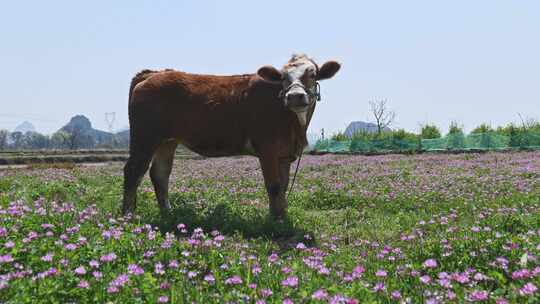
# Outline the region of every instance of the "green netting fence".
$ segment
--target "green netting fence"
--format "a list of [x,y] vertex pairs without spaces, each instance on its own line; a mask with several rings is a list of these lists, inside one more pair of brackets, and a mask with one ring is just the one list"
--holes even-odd
[[460,133],[450,134],[444,137],[435,139],[398,139],[391,137],[376,140],[372,139],[352,139],[339,141],[330,139],[317,141],[312,150],[313,152],[328,153],[376,153],[395,152],[418,151],[465,151],[488,150],[527,149],[540,149],[540,133],[528,132],[515,133],[507,136],[494,132],[489,132],[485,133],[477,133],[466,135]]

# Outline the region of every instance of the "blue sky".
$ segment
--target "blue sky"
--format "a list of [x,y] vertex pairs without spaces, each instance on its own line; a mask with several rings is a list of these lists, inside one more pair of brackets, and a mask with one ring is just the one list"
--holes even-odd
[[517,114],[540,119],[540,1],[467,0],[437,1],[273,1],[16,1],[2,2],[0,10],[0,128],[12,129],[23,120],[30,120],[41,132],[52,133],[76,113],[89,116],[96,128],[106,129],[104,112],[117,112],[116,129],[127,125],[127,93],[131,77],[142,68],[171,68],[196,73],[232,74],[255,72],[261,65],[270,64],[280,67],[294,52],[305,52],[322,64],[325,60],[336,59],[344,65],[335,78],[321,83],[323,100],[318,106],[309,132],[344,130],[350,120],[370,120],[368,100],[386,99],[397,114],[395,126],[416,131],[423,122],[435,123],[445,131],[453,119],[469,129],[483,122],[497,125],[520,120]]

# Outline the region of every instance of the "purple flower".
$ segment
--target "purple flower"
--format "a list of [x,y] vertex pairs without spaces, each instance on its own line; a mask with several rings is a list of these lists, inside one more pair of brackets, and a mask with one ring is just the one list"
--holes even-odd
[[229,278],[225,280],[225,284],[230,285],[237,285],[242,284],[242,280],[239,276],[235,275],[235,276]]
[[431,281],[431,277],[427,275],[423,275],[425,276],[422,276],[419,278],[421,282],[425,284],[429,284]]
[[13,257],[9,254],[5,255],[1,255],[0,258],[0,264],[13,262],[14,261]]
[[285,304],[294,304],[294,303],[291,299],[287,298],[285,298],[282,303]]
[[69,243],[65,245],[64,248],[69,251],[72,251],[77,249],[78,247],[77,245],[72,243]]
[[384,283],[382,282],[378,282],[374,285],[373,290],[373,291],[378,292],[386,290],[384,289],[386,288]]
[[121,274],[112,281],[110,282],[109,287],[115,287],[119,288],[125,286],[129,280],[129,279],[128,275],[124,274]]
[[319,289],[312,294],[311,298],[317,300],[322,300],[327,298],[328,297],[328,293],[323,289]]
[[165,274],[164,267],[162,263],[161,262],[157,262],[154,266],[154,273],[160,275],[161,275]]
[[526,284],[521,288],[520,287],[519,293],[522,297],[523,296],[533,295],[539,289],[531,282],[530,282]]
[[179,264],[177,260],[173,260],[169,261],[168,267],[171,268],[178,268],[179,266]]
[[169,300],[170,299],[166,296],[160,296],[158,299],[158,303],[167,303]]
[[272,294],[273,296],[273,292],[269,289],[263,289],[259,292],[261,292],[261,296],[266,298],[267,297],[271,296]]
[[487,300],[489,297],[489,295],[487,291],[481,290],[474,290],[471,294],[470,296],[470,300],[473,302],[478,302]]
[[50,253],[47,253],[47,254],[41,257],[41,260],[45,262],[51,262],[53,259],[54,254]]
[[503,298],[497,298],[495,302],[497,304],[507,304],[509,303],[508,300],[507,300]]
[[119,288],[115,286],[109,286],[107,289],[107,293],[112,294],[117,293],[119,290]]
[[213,275],[212,274],[208,274],[204,276],[204,281],[208,282],[209,284],[213,284],[215,281],[215,279]]
[[378,277],[385,277],[387,276],[387,272],[385,270],[381,269],[379,270],[374,274]]
[[85,275],[87,272],[84,266],[80,266],[78,267],[73,271],[78,275]]
[[92,273],[92,277],[93,275],[95,279],[99,281],[103,276],[103,274],[101,272],[97,271],[93,271]]
[[113,253],[115,252],[111,253],[101,256],[100,259],[101,262],[109,262],[114,261],[117,257],[115,253]]
[[160,289],[163,290],[168,290],[171,286],[171,284],[167,282],[162,282],[160,285]]
[[275,263],[279,258],[277,254],[276,253],[272,253],[268,258],[268,261],[271,263]]
[[98,268],[99,266],[99,262],[95,260],[91,260],[89,263],[90,267],[94,268]]
[[364,272],[365,272],[365,268],[361,265],[359,265],[355,267],[352,272],[352,277],[356,278],[361,277]]
[[297,249],[301,250],[306,249],[305,243],[304,245],[302,242],[300,242],[296,245],[296,249]]
[[129,274],[137,276],[144,274],[144,271],[139,265],[135,264],[131,264],[129,265],[128,266],[128,274]]
[[295,276],[290,276],[281,282],[282,287],[283,286],[286,286],[294,288],[298,286],[298,278]]
[[527,269],[520,269],[522,270],[514,271],[512,274],[512,279],[517,280],[522,279],[526,279],[530,278],[531,274],[529,270]]
[[396,300],[401,298],[401,293],[397,290],[395,290],[391,292],[391,295],[392,299]]
[[89,283],[85,280],[80,280],[80,281],[77,286],[79,288],[85,289],[89,288]]
[[438,265],[436,260],[434,259],[430,259],[426,260],[423,264],[424,268],[436,268]]

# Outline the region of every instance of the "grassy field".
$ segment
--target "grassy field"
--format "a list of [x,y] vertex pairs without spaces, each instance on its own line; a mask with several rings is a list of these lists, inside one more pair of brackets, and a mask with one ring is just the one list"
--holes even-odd
[[285,222],[275,222],[268,218],[267,204],[258,162],[251,157],[177,160],[171,180],[171,201],[175,216],[161,220],[151,185],[146,177],[140,190],[136,216],[128,220],[117,217],[121,199],[122,169],[120,164],[101,167],[49,168],[0,171],[0,303],[157,303],[453,303],[474,302],[497,303],[540,303],[540,269],[540,152],[453,155],[305,156],[294,193],[290,196],[289,217]]

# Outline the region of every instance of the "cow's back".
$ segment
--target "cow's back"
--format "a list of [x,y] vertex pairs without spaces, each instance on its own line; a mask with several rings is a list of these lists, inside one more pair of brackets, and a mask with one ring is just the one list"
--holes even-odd
[[190,74],[171,70],[158,72],[152,71],[144,75],[145,79],[135,85],[130,98],[130,123],[132,128],[138,131],[133,136],[139,136],[162,140],[174,139],[200,154],[210,156],[232,155],[242,153],[249,141],[247,137],[250,122],[248,114],[253,103],[247,98],[250,85],[255,75],[222,76]]

